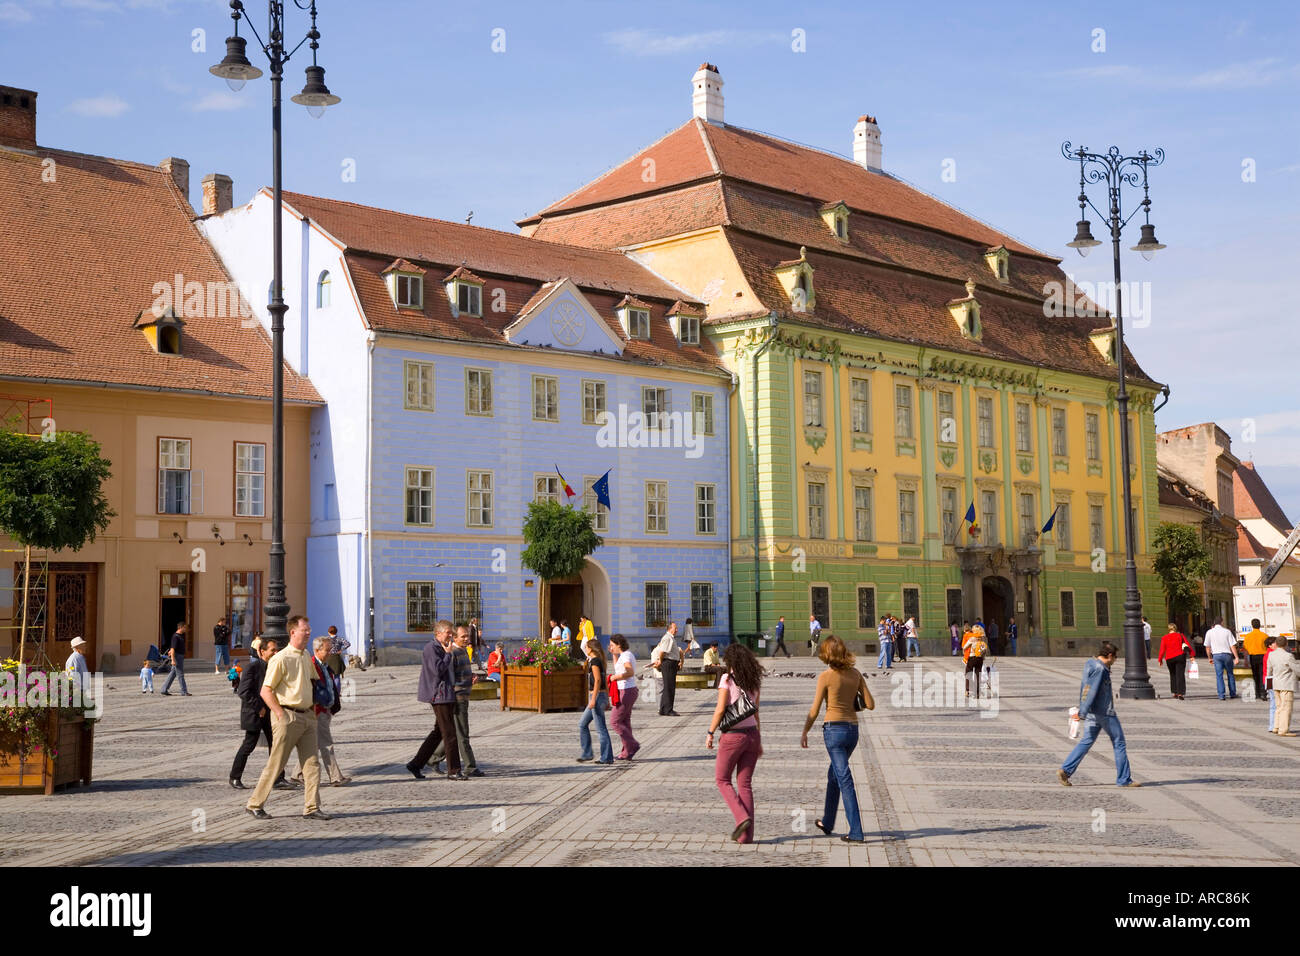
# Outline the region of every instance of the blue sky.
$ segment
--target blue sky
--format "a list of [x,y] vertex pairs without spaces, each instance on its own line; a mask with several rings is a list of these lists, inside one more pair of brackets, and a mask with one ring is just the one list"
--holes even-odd
[[[1168,248],[1150,263],[1126,252],[1124,280],[1149,283],[1147,323],[1127,337],[1145,371],[1172,387],[1172,399],[1156,418],[1160,430],[1214,419],[1232,434],[1234,453],[1255,462],[1293,520],[1300,519],[1300,343],[1293,318],[1300,211],[1300,5],[1280,2],[1236,4],[892,4],[731,2],[457,4],[320,0],[321,64],[342,103],[319,121],[286,104],[286,188],[434,216],[504,229],[624,159],[690,117],[690,76],[706,58],[721,67],[728,122],[848,155],[856,116],[872,112],[881,123],[885,169],[1053,255],[1079,280],[1109,280],[1111,259],[1105,246],[1085,261],[1063,245],[1073,236],[1077,171],[1058,154],[1063,139],[1098,149],[1163,146],[1169,158],[1152,176],[1152,220]],[[231,21],[225,0],[0,0],[0,83],[39,91],[38,139],[44,145],[152,162],[172,154],[190,160],[193,188],[208,171],[233,176],[237,203],[269,180],[269,86],[264,77],[233,96],[206,69],[220,58]],[[300,89],[306,49],[287,68],[286,93]],[[290,4],[291,37],[305,33],[308,20]],[[265,3],[250,2],[259,29],[264,33]],[[206,30],[206,51],[193,51],[195,29]],[[341,179],[347,160],[355,161],[356,182]],[[492,50],[496,29],[504,30],[504,53]]]

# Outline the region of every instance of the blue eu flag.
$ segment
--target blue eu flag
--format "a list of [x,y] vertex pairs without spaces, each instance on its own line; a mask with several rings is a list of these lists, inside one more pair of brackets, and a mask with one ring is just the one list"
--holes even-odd
[[964,521],[969,522],[974,522],[976,519],[976,514],[974,502],[972,501],[966,513]]
[[608,471],[593,484],[592,489],[596,496],[598,504],[603,506],[607,509],[611,509],[611,500],[609,494],[609,483],[608,478],[610,471]]
[[1057,512],[1059,510],[1059,506],[1055,509],[1054,509],[1046,523],[1041,530],[1041,534],[1047,534],[1052,530]]

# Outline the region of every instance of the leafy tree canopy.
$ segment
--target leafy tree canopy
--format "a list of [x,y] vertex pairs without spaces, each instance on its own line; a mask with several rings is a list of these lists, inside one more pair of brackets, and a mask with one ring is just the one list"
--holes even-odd
[[603,544],[603,540],[594,530],[591,515],[584,510],[576,510],[570,505],[563,505],[553,502],[532,502],[530,506],[522,531],[526,546],[521,556],[523,565],[536,573],[544,580],[556,580],[581,573],[587,557]]
[[50,442],[0,428],[0,529],[21,544],[48,550],[79,549],[108,527],[110,519],[115,516],[101,488],[111,473],[111,462],[100,456],[100,445],[84,434],[70,431],[58,431]]
[[1161,579],[1166,594],[1169,610],[1176,614],[1194,611],[1202,606],[1202,583],[1211,571],[1211,557],[1197,530],[1190,526],[1163,521],[1158,525],[1152,540],[1155,554],[1153,565],[1154,570]]

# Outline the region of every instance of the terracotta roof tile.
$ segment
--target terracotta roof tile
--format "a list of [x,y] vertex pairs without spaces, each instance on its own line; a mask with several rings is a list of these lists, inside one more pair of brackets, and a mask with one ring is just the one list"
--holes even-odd
[[1247,518],[1261,518],[1267,521],[1282,533],[1288,533],[1293,526],[1255,468],[1253,462],[1246,461],[1241,463],[1236,469],[1233,476],[1235,514],[1238,519]]
[[462,265],[445,277],[444,282],[455,280],[460,280],[471,283],[483,284],[484,280]]
[[382,274],[387,274],[395,272],[420,274],[421,275],[425,274],[427,270],[411,262],[404,258],[398,258],[391,263],[384,269]]
[[[236,298],[225,317],[192,314],[181,304],[184,326],[181,355],[156,354],[135,322],[158,298],[155,283],[196,282],[204,289],[220,288],[222,297],[213,299],[215,313],[234,284],[193,222],[191,209],[166,172],[154,166],[48,149],[27,153],[0,148],[0,339],[0,377],[60,380],[190,391],[264,399],[271,395],[272,357],[269,339],[256,320],[243,327]],[[321,402],[312,384],[285,366],[284,393],[289,402]],[[53,159],[56,181],[42,181],[42,160]]]

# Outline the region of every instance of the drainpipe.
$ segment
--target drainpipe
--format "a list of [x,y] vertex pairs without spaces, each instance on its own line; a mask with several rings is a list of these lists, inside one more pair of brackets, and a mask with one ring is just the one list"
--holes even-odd
[[365,606],[367,618],[368,641],[367,666],[376,666],[375,610],[374,605],[375,594],[374,585],[372,492],[373,464],[373,373],[375,342],[375,335],[373,331],[368,334],[367,347],[366,416],[366,477],[365,552],[367,591],[367,601]]
[[758,398],[759,394],[758,379],[759,359],[775,341],[779,315],[774,311],[769,314],[769,338],[754,352],[752,370],[752,423],[750,435],[753,452],[751,523],[753,532],[754,568],[755,633],[761,633],[761,591],[759,549],[759,485]]

